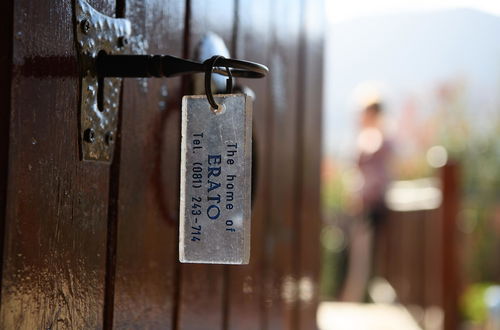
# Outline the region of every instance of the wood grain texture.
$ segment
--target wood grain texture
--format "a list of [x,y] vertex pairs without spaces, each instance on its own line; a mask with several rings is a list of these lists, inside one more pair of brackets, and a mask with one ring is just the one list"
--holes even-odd
[[297,145],[300,139],[296,131],[298,110],[298,80],[302,78],[298,76],[299,54],[300,14],[300,1],[283,1],[273,1],[269,9],[272,15],[271,22],[271,57],[269,63],[271,70],[269,76],[272,109],[270,149],[271,163],[269,207],[268,222],[268,233],[265,243],[264,269],[265,275],[264,296],[264,314],[266,327],[270,329],[288,329],[293,328],[294,324],[293,312],[297,302],[297,286],[298,262],[295,245],[298,239],[298,234],[296,226],[298,216],[295,207],[298,184],[297,175]]
[[132,21],[131,50],[136,53],[165,54],[195,58],[199,41],[209,31],[221,36],[235,57],[263,63],[271,67],[270,77],[258,80],[238,80],[238,85],[250,87],[256,94],[254,109],[254,171],[255,177],[251,260],[248,266],[231,266],[179,264],[177,253],[179,186],[180,104],[182,95],[193,93],[188,79],[124,79],[121,105],[121,123],[113,166],[80,161],[78,139],[79,73],[74,39],[72,2],[18,0],[1,5],[13,9],[13,29],[0,32],[1,38],[12,37],[13,70],[10,78],[9,50],[0,50],[0,69],[7,74],[0,78],[0,96],[4,96],[0,118],[9,138],[0,143],[0,173],[7,181],[0,179],[0,190],[5,189],[5,237],[0,319],[0,329],[64,328],[87,329],[107,328],[128,329],[312,329],[317,294],[318,250],[317,246],[318,214],[321,88],[321,38],[316,17],[319,5],[303,0],[208,0],[117,0],[92,0],[91,5],[109,16],[124,16]]
[[4,13],[3,19],[0,22],[0,42],[4,46],[0,48],[0,279],[3,260],[3,247],[6,204],[7,189],[8,171],[9,130],[11,102],[11,73],[12,69],[13,17],[13,1],[9,0],[0,2],[0,12]]
[[[177,249],[177,229],[179,190],[180,102],[182,96],[180,79],[152,79],[126,79],[124,83],[122,109],[121,144],[117,220],[117,237],[114,312],[113,320],[114,328],[173,329],[177,281],[176,273]],[[132,49],[136,52],[182,56],[184,31],[185,3],[177,1],[151,1],[127,0],[125,17],[131,20],[133,28],[133,36],[130,41]]]
[[[268,233],[266,229],[267,216],[269,211],[268,205],[269,195],[270,153],[269,142],[271,135],[270,119],[272,111],[269,105],[269,78],[256,80],[248,79],[240,80],[236,84],[250,88],[254,92],[256,97],[253,108],[253,142],[254,146],[253,163],[254,186],[252,194],[253,198],[251,240],[251,256],[249,265],[229,267],[228,282],[227,319],[227,329],[249,330],[264,328],[264,320],[262,312],[263,304],[263,289],[264,281],[263,260],[265,237]],[[270,56],[270,10],[264,10],[270,6],[267,0],[245,0],[238,2],[238,22],[235,57],[248,60],[268,64]]]
[[[225,271],[223,266],[217,265],[204,265],[182,264],[180,271],[180,290],[177,328],[182,329],[222,329],[225,322],[224,302],[226,301]],[[235,3],[231,0],[191,0],[190,5],[190,11],[188,16],[189,32],[188,48],[185,55],[189,58],[193,58],[197,52],[196,47],[203,36],[210,31],[222,37],[228,49],[232,50],[233,33],[235,21],[234,15],[235,9]],[[185,94],[191,94],[193,90],[187,89]]]
[[[84,163],[79,160],[78,127],[79,84],[76,51],[73,35],[73,10],[70,2],[50,1],[16,1],[14,5],[12,97],[11,101],[9,162],[1,312],[0,327],[6,329],[71,328],[100,328],[102,324],[107,209],[108,203],[108,164]],[[94,1],[93,5],[108,14],[114,14],[114,2]]]
[[321,254],[319,237],[321,225],[320,204],[320,167],[322,155],[322,135],[321,124],[322,120],[323,52],[323,34],[325,22],[324,11],[324,4],[322,0],[310,1],[302,0],[302,17],[300,51],[301,55],[299,86],[297,93],[300,98],[300,108],[298,112],[297,131],[300,141],[300,148],[298,160],[299,167],[297,175],[300,180],[296,204],[298,217],[298,223],[295,229],[298,233],[297,253],[299,262],[297,279],[298,305],[295,324],[296,329],[316,329],[316,312],[319,294],[319,281],[320,259]]

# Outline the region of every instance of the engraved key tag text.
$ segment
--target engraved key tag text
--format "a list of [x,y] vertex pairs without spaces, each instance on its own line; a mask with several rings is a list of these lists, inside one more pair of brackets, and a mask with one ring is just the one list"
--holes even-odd
[[248,264],[250,254],[251,189],[252,131],[252,109],[251,98],[243,94],[222,94],[214,96],[219,108],[215,111],[211,108],[206,96],[184,96],[182,104],[181,180],[180,185],[180,215],[179,260],[185,263],[236,264]]

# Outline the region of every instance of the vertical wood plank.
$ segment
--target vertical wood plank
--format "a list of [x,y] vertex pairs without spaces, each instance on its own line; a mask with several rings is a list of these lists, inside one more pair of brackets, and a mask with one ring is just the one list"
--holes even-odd
[[[264,326],[264,321],[262,313],[264,276],[263,267],[264,239],[267,234],[266,225],[268,212],[270,161],[270,152],[269,143],[271,136],[270,118],[272,114],[269,105],[269,78],[254,80],[239,80],[237,84],[250,88],[255,94],[253,113],[253,133],[254,155],[253,167],[254,182],[251,238],[251,256],[249,265],[229,267],[227,311],[227,329],[258,329]],[[238,31],[235,57],[266,64],[269,62],[270,34],[270,19],[271,15],[268,1],[243,0],[238,2]]]
[[[225,311],[224,304],[226,300],[225,272],[223,266],[217,265],[206,265],[182,264],[180,271],[180,290],[177,326],[180,329],[223,329],[225,321]],[[188,16],[189,32],[188,48],[185,55],[189,58],[195,57],[197,44],[207,32],[213,32],[223,38],[228,49],[232,50],[233,33],[235,21],[234,14],[235,8],[234,0],[190,0],[189,5],[190,12]],[[192,90],[185,90],[188,95]]]
[[11,74],[12,68],[13,20],[13,0],[0,2],[0,12],[4,13],[3,19],[0,22],[0,41],[4,46],[0,48],[0,280],[1,278],[1,272],[3,261],[4,232],[7,190],[8,168],[9,132],[11,101]]
[[[170,329],[174,327],[177,279],[177,254],[178,182],[179,164],[181,79],[151,79],[126,79],[124,83],[122,109],[121,143],[117,219],[116,263],[113,324],[116,329],[131,328]],[[153,54],[166,54],[182,56],[184,29],[185,6],[184,2],[154,0],[150,1],[126,0],[125,5],[125,17],[131,20],[133,29],[130,44],[134,52]]]
[[316,311],[319,294],[320,249],[319,238],[321,225],[320,210],[320,170],[322,145],[321,122],[322,114],[323,58],[324,4],[322,0],[308,1],[302,0],[301,53],[300,65],[302,69],[300,73],[298,93],[302,93],[298,117],[298,132],[300,140],[300,154],[298,162],[300,166],[297,175],[300,179],[297,204],[298,223],[295,228],[299,235],[298,244],[299,275],[298,280],[298,305],[296,325],[296,329],[316,329]]
[[399,250],[401,254],[401,268],[399,271],[401,278],[401,287],[398,293],[402,303],[406,303],[409,304],[414,302],[412,292],[413,294],[415,284],[412,280],[416,269],[413,245],[417,243],[419,237],[416,237],[415,228],[414,224],[418,221],[418,211],[413,211],[411,212],[400,212],[402,218],[400,219],[401,223],[400,226],[401,244]]
[[[12,94],[10,120],[9,162],[2,288],[2,299],[0,327],[5,329],[72,328],[99,328],[102,324],[107,210],[109,165],[79,161],[78,118],[79,91],[78,70],[73,25],[73,10],[71,2],[49,1],[16,1],[14,5]],[[109,15],[114,12],[114,2],[92,1],[93,6]]]
[[272,108],[270,150],[271,164],[268,224],[268,233],[265,243],[264,271],[266,276],[264,290],[264,312],[266,328],[271,329],[288,329],[294,326],[293,313],[297,297],[297,273],[298,261],[295,254],[298,235],[295,226],[297,216],[295,210],[297,182],[296,174],[297,166],[296,162],[297,144],[301,138],[296,133],[298,105],[298,72],[299,55],[298,49],[300,22],[300,1],[289,1],[279,0],[271,3],[272,23],[271,57],[269,64],[271,71],[269,77]]
[[459,210],[460,192],[460,181],[459,183],[460,168],[457,163],[451,162],[441,168],[441,172],[442,192],[443,198],[441,206],[441,219],[442,249],[441,247],[443,265],[442,272],[442,293],[444,316],[444,330],[456,329],[458,327],[459,319],[458,307],[457,303],[460,290],[460,280],[458,272],[457,239],[457,227],[456,223]]
[[426,212],[426,234],[428,244],[425,245],[426,275],[426,307],[435,306],[440,306],[442,302],[440,281],[436,279],[442,278],[442,255],[441,248],[442,250],[441,236],[440,215],[438,210],[431,210]]

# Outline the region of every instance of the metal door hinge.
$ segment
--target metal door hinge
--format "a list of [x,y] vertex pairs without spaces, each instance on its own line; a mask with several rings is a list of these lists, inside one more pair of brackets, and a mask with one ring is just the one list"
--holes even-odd
[[107,54],[123,54],[127,52],[129,47],[128,43],[131,33],[131,24],[129,20],[109,17],[95,10],[85,0],[76,0],[75,11],[75,30],[82,76],[81,81],[80,120],[79,131],[81,156],[83,160],[110,162],[112,158],[117,127],[121,82],[121,78],[99,78],[95,63],[99,54],[103,52]]

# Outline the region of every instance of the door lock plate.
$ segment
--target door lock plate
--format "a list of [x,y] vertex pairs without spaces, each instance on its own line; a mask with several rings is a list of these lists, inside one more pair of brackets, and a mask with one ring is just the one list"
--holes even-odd
[[75,9],[75,29],[79,59],[82,74],[81,79],[81,95],[79,132],[81,159],[88,161],[111,162],[113,155],[115,138],[117,133],[118,114],[120,98],[121,78],[98,78],[95,62],[98,54],[102,52],[109,54],[123,54],[128,51],[131,32],[131,24],[129,20],[120,18],[113,18],[105,15],[92,8],[85,0],[76,0]]

